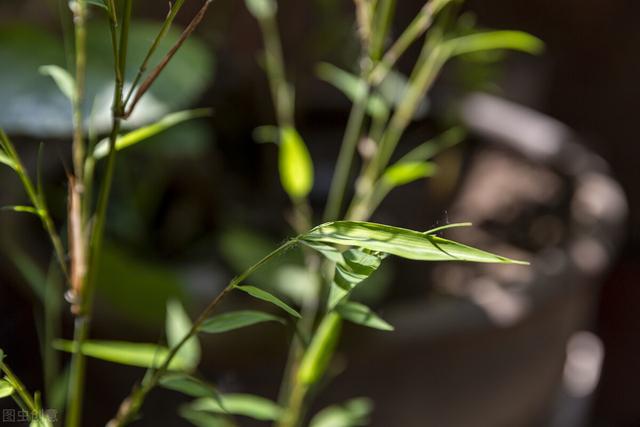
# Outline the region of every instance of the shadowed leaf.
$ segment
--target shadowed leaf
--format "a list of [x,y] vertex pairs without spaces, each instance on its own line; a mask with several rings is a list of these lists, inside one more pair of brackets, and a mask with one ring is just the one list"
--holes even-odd
[[368,307],[359,303],[350,301],[339,304],[336,308],[336,311],[345,319],[357,324],[379,330],[390,331],[394,330],[394,327],[381,318]]
[[208,319],[200,326],[199,331],[209,333],[221,333],[249,326],[259,323],[271,321],[282,323],[284,323],[283,319],[273,315],[258,311],[245,310],[221,314]]
[[251,286],[236,286],[236,288],[250,295],[255,298],[268,302],[275,305],[288,313],[293,316],[297,318],[301,318],[301,315],[295,310],[281,300],[276,297],[272,294],[268,292],[258,288]]
[[189,407],[194,410],[217,413],[247,416],[262,421],[273,421],[278,419],[282,413],[282,409],[274,402],[268,399],[258,396],[247,394],[222,394],[219,400],[211,398],[202,398],[194,401]]

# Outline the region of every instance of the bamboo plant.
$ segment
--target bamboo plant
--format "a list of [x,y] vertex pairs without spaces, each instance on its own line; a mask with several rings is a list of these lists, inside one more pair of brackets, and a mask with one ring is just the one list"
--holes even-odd
[[[56,269],[66,286],[65,297],[74,320],[73,338],[64,340],[55,327],[46,335],[44,355],[51,355],[52,350],[71,353],[65,411],[59,410],[66,426],[94,425],[98,421],[83,415],[87,356],[147,369],[106,425],[113,427],[127,425],[139,418],[146,398],[158,385],[195,398],[179,410],[182,416],[198,425],[238,425],[235,416],[247,416],[283,427],[295,427],[308,423],[314,427],[363,425],[371,410],[368,400],[358,399],[324,409],[312,417],[308,412],[315,395],[320,392],[340,340],[341,325],[345,320],[373,329],[390,330],[394,329],[367,306],[349,299],[354,287],[363,286],[389,255],[417,261],[453,261],[526,264],[437,236],[445,228],[471,225],[463,222],[421,232],[367,221],[392,189],[433,175],[438,170],[432,159],[437,153],[459,142],[465,133],[456,127],[418,146],[396,160],[396,147],[444,65],[457,56],[478,52],[510,49],[533,53],[542,49],[539,39],[518,31],[477,31],[461,33],[456,30],[457,0],[428,0],[397,38],[391,32],[395,0],[354,0],[354,20],[361,51],[356,74],[326,63],[318,65],[318,77],[332,84],[352,101],[323,217],[313,212],[308,197],[314,185],[313,161],[295,122],[294,86],[287,78],[284,52],[281,45],[276,0],[246,0],[247,9],[255,17],[264,41],[263,59],[277,124],[256,129],[256,136],[277,143],[280,183],[291,201],[293,236],[233,279],[192,322],[178,301],[167,302],[166,345],[90,339],[90,328],[116,159],[120,151],[176,124],[208,113],[200,110],[175,113],[142,128],[123,133],[122,126],[168,64],[204,18],[213,0],[200,0],[200,7],[175,43],[155,65],[150,62],[185,1],[175,1],[135,75],[125,75],[133,6],[133,0],[72,0],[69,5],[73,20],[74,62],[69,70],[49,64],[40,70],[52,77],[73,107],[73,132],[71,144],[72,169],[68,175],[67,239],[63,239],[50,214],[40,178],[34,183],[9,136],[0,130],[0,162],[16,172],[30,203],[9,208],[38,216],[51,242]],[[262,322],[294,323],[290,350],[277,402],[253,394],[227,394],[195,373],[201,357],[198,335],[224,333]],[[89,137],[84,114],[87,55],[88,8],[109,24],[114,64],[111,131],[102,142]],[[244,283],[267,263],[295,247],[302,249],[307,271],[319,279],[310,297],[297,308],[269,291]],[[0,350],[0,397],[12,397],[19,407],[30,412],[33,426],[49,426],[55,423],[44,410],[54,404],[49,385],[42,400],[40,392],[31,394],[8,365],[8,358]],[[421,44],[419,55],[408,77],[390,100],[382,89],[389,76],[397,76],[396,61],[414,44]],[[274,305],[279,313],[246,310],[215,313],[231,292],[239,292]],[[45,373],[47,385],[61,375],[52,355]],[[51,282],[42,294],[43,301],[63,299]],[[356,160],[360,163],[353,191],[348,188]]]

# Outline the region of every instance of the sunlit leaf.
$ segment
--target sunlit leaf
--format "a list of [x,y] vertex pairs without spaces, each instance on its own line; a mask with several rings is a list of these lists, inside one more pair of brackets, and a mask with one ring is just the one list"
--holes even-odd
[[410,259],[428,261],[466,261],[475,262],[527,264],[526,262],[514,260],[477,249],[449,240],[407,229],[368,222],[350,221],[336,221],[317,226],[301,238],[305,240],[324,243],[357,247]]
[[345,319],[357,324],[368,327],[381,330],[388,331],[394,330],[394,327],[381,318],[368,307],[359,303],[351,301],[347,301],[338,305],[335,310]]
[[[115,147],[117,151],[130,147],[183,122],[197,118],[205,117],[211,115],[211,110],[205,108],[178,112],[167,115],[158,121],[150,125],[145,126],[125,134],[117,138]],[[104,158],[109,153],[109,139],[102,139],[96,146],[93,154],[96,159]]]
[[7,381],[4,379],[0,379],[0,399],[3,398],[10,396],[13,394],[14,390],[13,386]]
[[341,405],[332,405],[318,412],[311,420],[309,427],[355,427],[367,425],[369,420],[368,419],[373,408],[373,402],[367,398],[356,398],[348,401]]
[[453,228],[469,227],[473,224],[469,222],[464,222],[466,223],[456,223],[448,224],[425,231],[424,234],[435,234],[440,232],[446,230]]
[[276,403],[268,399],[258,396],[247,394],[222,394],[219,400],[211,398],[203,398],[195,400],[190,406],[191,409],[199,411],[246,416],[252,418],[263,421],[276,421],[280,416],[283,410]]
[[213,397],[218,396],[218,392],[215,387],[187,374],[175,373],[171,373],[162,376],[160,380],[160,385],[168,389],[176,391],[194,397]]
[[73,101],[75,92],[75,80],[67,70],[63,68],[56,65],[48,65],[39,67],[39,71],[41,74],[50,76],[54,81],[58,87],[59,90],[71,101]]
[[476,33],[447,40],[444,44],[445,49],[451,49],[451,56],[454,56],[478,52],[504,49],[521,51],[526,53],[535,54],[541,53],[544,48],[544,43],[536,37],[530,34],[519,31],[503,31],[492,31]]
[[[178,300],[169,300],[167,304],[166,329],[167,335],[167,341],[170,347],[175,347],[188,334],[192,327],[192,323],[188,315]],[[185,342],[178,352],[176,356],[184,360],[188,368],[193,369],[197,366],[200,360],[200,355],[201,351],[197,336],[195,334]]]
[[317,383],[324,375],[331,360],[337,346],[339,339],[342,320],[340,316],[334,312],[329,312],[324,317],[317,329],[301,360],[297,374],[297,380],[306,386],[310,386]]
[[0,209],[1,210],[5,210],[17,212],[22,213],[29,213],[37,216],[41,216],[40,215],[39,211],[35,208],[31,206],[15,205],[11,205],[13,206],[5,206],[1,208]]
[[245,0],[245,3],[249,11],[254,17],[258,19],[263,19],[268,18],[274,16],[277,10],[277,4],[275,0]]
[[245,310],[221,314],[208,319],[200,326],[199,331],[209,333],[221,333],[249,326],[260,323],[272,321],[284,323],[283,319],[265,312]]
[[[339,68],[329,63],[320,63],[316,68],[316,72],[319,78],[335,87],[339,90],[349,99],[354,102],[364,96],[367,89],[364,81],[358,77]],[[368,101],[367,107],[367,111],[371,116],[383,118],[389,116],[389,109],[384,99],[380,96],[376,94],[371,94]]]
[[437,170],[437,166],[435,164],[428,162],[399,162],[386,169],[382,177],[385,184],[391,187],[395,187],[407,184],[419,179],[433,176]]
[[[81,349],[82,353],[90,357],[116,363],[147,368],[157,368],[162,364],[169,352],[168,348],[154,344],[148,343],[139,343],[119,341],[107,341],[89,340],[84,343]],[[62,351],[75,353],[75,346],[73,341],[63,340],[56,340],[52,343],[55,349]],[[189,361],[183,360],[180,356],[175,356],[168,367],[172,370],[182,370],[190,368]]]
[[236,286],[236,288],[250,295],[255,298],[265,301],[277,306],[291,315],[297,318],[301,318],[301,315],[295,310],[272,294],[264,290],[251,286],[245,285],[247,286]]
[[13,160],[4,153],[1,150],[0,153],[0,163],[8,166],[13,169],[15,169],[15,164]]
[[281,129],[281,136],[279,148],[279,170],[281,183],[284,189],[292,199],[298,199],[306,197],[313,187],[314,173],[313,165],[311,157],[304,142],[296,130],[291,127],[286,127]]

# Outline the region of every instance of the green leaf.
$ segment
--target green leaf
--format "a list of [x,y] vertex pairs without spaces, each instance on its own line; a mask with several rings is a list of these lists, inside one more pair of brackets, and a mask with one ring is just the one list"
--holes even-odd
[[165,388],[185,394],[190,396],[199,398],[204,397],[214,397],[219,396],[219,394],[215,387],[187,374],[176,373],[174,374],[169,374],[163,375],[159,384]]
[[311,157],[304,142],[296,130],[291,127],[285,127],[281,129],[281,136],[279,150],[279,168],[281,184],[289,196],[293,199],[298,199],[306,197],[312,189],[314,177],[313,165]]
[[[169,300],[167,304],[166,326],[167,338],[167,342],[171,348],[175,347],[190,331],[192,327],[192,323],[188,315],[178,300]],[[201,351],[197,336],[195,335],[186,341],[175,356],[185,361],[188,369],[195,369],[199,363]]]
[[449,224],[434,228],[424,232],[424,234],[435,234],[448,229],[455,228],[469,227],[473,224],[469,222],[464,222],[466,223],[455,223]]
[[514,50],[532,54],[538,54],[542,52],[544,48],[544,43],[536,37],[524,32],[518,31],[504,31],[496,31],[482,32],[459,37],[448,40],[443,44],[444,48],[451,50],[450,57],[471,53],[495,50]]
[[275,126],[266,125],[255,128],[252,134],[254,140],[259,143],[271,143],[278,144],[280,141],[280,133],[279,128]]
[[409,259],[428,261],[468,261],[473,262],[527,264],[527,262],[514,260],[477,249],[449,240],[407,229],[368,222],[350,221],[338,221],[324,224],[316,227],[300,238],[304,240],[338,245],[353,246],[372,251],[381,252]]
[[16,166],[13,160],[4,153],[5,152],[0,151],[0,163],[4,164],[15,170]]
[[[150,125],[144,126],[128,133],[117,138],[115,148],[119,151],[129,147],[152,137],[174,126],[186,121],[211,115],[211,110],[205,108],[182,111],[167,115],[158,121]],[[109,151],[109,139],[107,138],[100,141],[96,146],[94,150],[93,155],[96,159],[100,159],[106,157]]]
[[245,327],[264,322],[273,321],[281,323],[284,323],[284,320],[271,314],[258,311],[246,310],[241,310],[222,314],[209,318],[200,326],[199,331],[209,333],[221,333]]
[[88,4],[101,8],[105,10],[108,10],[107,6],[106,6],[102,0],[86,0]]
[[368,419],[373,408],[373,402],[368,398],[356,398],[348,401],[341,405],[332,405],[320,411],[314,416],[310,422],[309,427],[355,427],[367,425],[369,420]]
[[[90,357],[120,364],[148,368],[158,368],[164,361],[170,350],[165,347],[149,343],[139,343],[119,341],[107,341],[89,340],[84,343],[81,350],[83,354]],[[54,340],[53,347],[58,350],[73,353],[75,353],[75,345],[73,341],[63,340]],[[176,355],[172,360],[169,367],[170,370],[184,370],[190,367],[189,362]]]
[[188,405],[183,405],[179,410],[180,416],[198,427],[238,427],[230,421],[224,416],[194,410]]
[[301,315],[295,310],[279,299],[275,296],[268,292],[258,288],[251,286],[236,286],[236,288],[250,295],[255,298],[268,302],[277,306],[291,315],[297,318],[301,318]]
[[429,162],[399,162],[387,168],[382,177],[385,184],[391,187],[398,187],[412,182],[416,180],[434,175],[437,170],[437,166],[433,163]]
[[282,412],[282,408],[278,406],[275,402],[259,396],[247,394],[222,394],[219,400],[211,398],[203,398],[195,400],[189,407],[194,410],[199,411],[246,416],[263,421],[273,421],[278,420]]
[[67,70],[59,66],[55,65],[47,65],[39,67],[39,71],[42,75],[46,75],[51,77],[54,81],[60,90],[69,100],[73,102],[75,95],[75,80]]
[[8,381],[4,379],[0,379],[0,399],[3,398],[8,397],[12,395],[14,391],[14,387]]
[[432,139],[419,145],[403,156],[397,163],[412,162],[417,162],[429,160],[444,150],[458,144],[464,140],[466,133],[462,128],[457,127],[453,127]]
[[[392,69],[388,73],[386,77],[380,83],[377,88],[380,95],[386,104],[398,108],[405,102],[407,92],[409,85],[409,81],[406,76]],[[429,105],[429,98],[425,95],[418,105],[413,115],[413,119],[416,120],[423,117],[428,113]]]
[[14,205],[10,206],[7,206],[0,208],[0,210],[7,210],[22,213],[29,213],[38,216],[40,216],[40,212],[34,207],[30,206]]
[[[366,84],[362,79],[331,64],[327,63],[320,63],[316,68],[316,73],[320,79],[330,84],[342,92],[347,98],[353,102],[366,95]],[[367,111],[372,117],[385,118],[389,115],[389,108],[384,98],[375,93],[370,95],[367,106]]]
[[245,0],[246,7],[249,11],[256,19],[260,20],[273,17],[277,11],[277,4],[275,0]]
[[336,311],[345,319],[357,324],[379,330],[390,331],[394,330],[394,327],[381,318],[368,307],[362,304],[353,301],[349,301],[340,304],[336,307]]

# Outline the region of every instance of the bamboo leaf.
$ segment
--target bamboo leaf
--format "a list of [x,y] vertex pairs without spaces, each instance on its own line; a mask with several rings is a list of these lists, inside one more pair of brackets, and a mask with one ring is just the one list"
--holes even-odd
[[368,419],[373,408],[373,402],[368,398],[356,398],[348,401],[341,405],[332,405],[320,411],[314,416],[310,422],[309,427],[353,427],[364,426],[368,424]]
[[407,184],[419,179],[432,176],[437,172],[437,167],[434,163],[428,162],[399,162],[386,169],[382,177],[383,182],[388,186],[393,188]]
[[4,164],[15,170],[16,166],[14,161],[2,151],[0,151],[0,163],[3,164]]
[[[320,63],[316,68],[316,74],[322,80],[330,84],[342,92],[347,98],[353,102],[366,95],[366,83],[360,78],[329,63]],[[372,116],[380,118],[386,118],[389,114],[389,108],[384,98],[377,94],[370,94],[367,106],[367,112]]]
[[357,324],[379,330],[390,331],[394,330],[394,327],[381,318],[368,307],[362,304],[353,301],[349,301],[340,304],[336,307],[336,311],[345,319]]
[[[115,148],[119,151],[139,143],[183,122],[194,119],[210,116],[212,110],[204,108],[198,109],[182,111],[167,115],[158,121],[150,125],[144,126],[133,131],[127,133],[117,138]],[[94,150],[93,155],[96,159],[100,159],[106,157],[109,151],[109,139],[102,139],[96,146]]]
[[221,415],[212,414],[200,411],[193,410],[190,405],[183,405],[179,411],[180,416],[188,421],[198,427],[238,427],[234,423],[228,420],[225,416]]
[[313,187],[313,165],[311,157],[304,142],[301,137],[295,129],[291,127],[285,127],[281,129],[280,137],[281,135],[279,150],[279,168],[281,184],[289,196],[293,199],[298,199],[306,197]]
[[[190,331],[192,327],[192,323],[182,305],[176,300],[169,300],[167,304],[166,329],[167,333],[167,341],[170,347],[175,347]],[[199,363],[201,351],[197,336],[195,335],[186,341],[186,342],[175,355],[185,361],[188,369],[195,369]]]
[[89,4],[100,8],[106,10],[104,11],[108,10],[107,6],[105,4],[102,0],[87,0],[87,4]]
[[423,233],[425,234],[429,234],[429,235],[438,233],[445,230],[453,228],[457,228],[468,227],[472,226],[472,223],[468,222],[464,222],[466,223],[454,223],[445,225],[431,229]]
[[246,416],[252,418],[263,421],[273,421],[278,420],[282,412],[282,408],[274,402],[270,400],[259,396],[247,394],[222,394],[219,400],[211,398],[205,398],[197,399],[188,406],[194,410],[208,412]]
[[276,13],[277,9],[277,4],[275,0],[245,0],[246,7],[249,11],[255,18],[260,20],[273,17]]
[[[162,364],[169,352],[168,348],[156,344],[146,343],[139,343],[119,341],[107,341],[89,340],[84,343],[81,349],[82,353],[90,357],[120,364],[148,368],[157,368]],[[75,352],[75,345],[73,341],[63,340],[54,340],[53,347],[58,350],[73,353]],[[184,370],[189,368],[189,361],[183,359],[178,355],[172,359],[169,368],[171,370]]]
[[277,306],[291,315],[297,318],[301,318],[301,315],[295,310],[272,294],[264,290],[251,286],[236,286],[236,288],[250,295],[255,298],[265,301]]
[[0,210],[5,210],[12,211],[20,213],[29,213],[38,216],[40,216],[40,212],[35,207],[29,206],[17,205],[13,205],[11,206],[7,206],[0,208]]
[[372,251],[381,252],[409,259],[427,261],[468,261],[472,262],[529,264],[525,262],[514,260],[477,249],[449,240],[407,229],[368,222],[350,221],[338,221],[320,225],[301,237],[302,240],[338,245],[353,246]]
[[214,397],[219,396],[219,394],[215,387],[187,374],[177,373],[173,374],[165,374],[160,380],[160,385],[165,388],[185,394],[190,396],[199,398],[204,397]]
[[462,128],[457,127],[453,127],[432,139],[421,144],[416,147],[403,156],[398,162],[399,163],[421,161],[429,160],[444,150],[458,144],[464,140],[466,133]]
[[47,65],[39,67],[39,71],[42,75],[46,75],[51,77],[54,81],[60,90],[69,100],[73,102],[75,95],[75,80],[67,70],[63,68],[56,65]]
[[536,37],[527,33],[519,31],[503,31],[494,31],[482,32],[454,38],[449,40],[445,41],[443,45],[445,49],[450,49],[450,57],[466,54],[485,51],[500,50],[514,50],[532,54],[538,54],[542,52],[544,48],[544,43]]
[[249,326],[260,323],[271,321],[279,322],[284,324],[284,320],[271,314],[258,311],[246,310],[241,311],[236,311],[222,314],[209,318],[200,326],[199,331],[209,333],[221,333]]
[[0,399],[11,396],[12,395],[14,391],[14,387],[8,381],[4,379],[0,379]]

